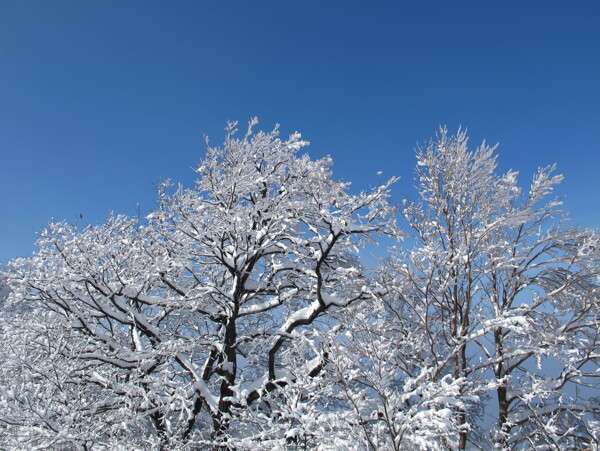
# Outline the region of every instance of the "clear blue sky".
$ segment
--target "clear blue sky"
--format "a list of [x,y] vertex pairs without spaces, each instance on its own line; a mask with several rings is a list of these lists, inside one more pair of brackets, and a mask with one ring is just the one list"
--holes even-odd
[[280,122],[285,135],[298,129],[312,144],[307,150],[314,158],[332,154],[335,175],[360,189],[377,183],[376,171],[404,177],[396,189],[397,200],[413,193],[414,146],[429,139],[441,123],[454,130],[460,125],[469,129],[472,143],[498,142],[501,168],[520,170],[524,184],[537,167],[555,162],[566,179],[560,190],[575,224],[598,227],[600,220],[600,1],[361,1],[60,1],[0,0],[0,261],[31,253],[36,234],[50,219],[75,221],[82,212],[86,223],[102,223],[110,211],[134,215],[138,201],[144,214],[155,206],[154,183],[166,177],[190,185],[194,175],[190,169],[202,158],[204,133],[216,144],[222,141],[225,122],[258,116],[264,129]]

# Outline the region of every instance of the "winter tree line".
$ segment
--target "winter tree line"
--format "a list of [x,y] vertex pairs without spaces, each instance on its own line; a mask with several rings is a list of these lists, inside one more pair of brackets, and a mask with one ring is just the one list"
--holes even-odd
[[[144,220],[113,214],[104,224],[79,228],[66,222],[51,223],[40,235],[33,256],[11,260],[3,274],[9,291],[0,316],[0,449],[163,449],[297,450],[598,449],[600,445],[600,322],[599,286],[600,238],[594,230],[570,226],[552,190],[563,178],[550,167],[540,169],[524,192],[517,183],[517,172],[498,173],[494,148],[485,144],[470,150],[463,130],[452,136],[443,128],[432,141],[416,150],[416,200],[395,205],[389,196],[396,178],[358,195],[332,176],[330,157],[314,160],[300,151],[307,143],[296,133],[284,141],[277,131],[253,133],[254,119],[243,136],[230,123],[223,146],[207,148],[192,189],[163,183],[158,191],[158,207]],[[370,243],[392,243],[380,264],[364,267],[359,256]]]

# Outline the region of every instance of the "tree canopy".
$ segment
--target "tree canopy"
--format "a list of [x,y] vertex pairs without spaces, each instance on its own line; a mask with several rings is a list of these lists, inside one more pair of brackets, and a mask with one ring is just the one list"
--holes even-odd
[[[63,222],[51,223],[39,236],[37,253],[12,261],[3,273],[11,292],[0,317],[0,446],[8,448],[103,449],[407,449],[571,449],[600,446],[598,375],[600,336],[598,289],[599,240],[596,231],[570,226],[551,190],[562,180],[553,167],[539,169],[526,193],[518,185],[516,172],[498,173],[494,148],[484,144],[471,151],[465,131],[451,135],[443,127],[431,142],[417,150],[416,201],[393,205],[391,191],[396,178],[357,195],[331,174],[331,157],[315,160],[300,152],[307,144],[297,132],[282,140],[278,130],[254,132],[254,119],[240,136],[235,123],[228,124],[223,146],[207,146],[192,189],[165,182],[158,189],[158,207],[143,220],[112,214],[104,224],[82,228]],[[380,264],[366,268],[359,257],[367,244],[383,242],[386,235],[396,240]]]

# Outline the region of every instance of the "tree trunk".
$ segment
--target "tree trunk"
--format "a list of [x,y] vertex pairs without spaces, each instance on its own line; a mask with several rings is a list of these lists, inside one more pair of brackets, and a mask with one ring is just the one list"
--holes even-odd
[[217,373],[222,379],[220,390],[219,404],[218,405],[219,411],[217,415],[213,420],[213,439],[218,442],[222,441],[226,441],[225,435],[229,427],[232,402],[232,398],[234,394],[232,388],[235,383],[237,369],[236,364],[237,357],[235,348],[237,336],[235,318],[230,318],[225,328],[224,349],[222,360],[217,369]]

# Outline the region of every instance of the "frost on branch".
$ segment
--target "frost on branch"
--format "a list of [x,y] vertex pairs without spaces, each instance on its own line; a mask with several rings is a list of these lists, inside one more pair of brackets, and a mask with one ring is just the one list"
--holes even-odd
[[[39,251],[28,259],[14,260],[9,273],[14,292],[11,301],[44,318],[39,330],[20,323],[34,337],[25,350],[10,358],[11,364],[36,370],[31,355],[43,356],[52,376],[36,375],[60,390],[40,397],[37,382],[17,396],[3,394],[3,420],[9,425],[14,441],[25,435],[30,444],[47,443],[108,447],[117,442],[170,448],[186,444],[223,445],[260,431],[237,419],[246,412],[277,425],[281,415],[266,408],[262,398],[278,395],[298,384],[299,369],[316,356],[307,351],[293,352],[297,342],[319,347],[308,335],[311,329],[327,327],[327,314],[366,297],[359,280],[365,279],[354,249],[378,233],[391,233],[395,228],[387,198],[392,180],[382,186],[357,195],[348,194],[348,184],[332,179],[330,157],[315,161],[299,153],[306,144],[297,132],[284,141],[277,130],[253,133],[254,119],[242,137],[237,136],[235,124],[229,124],[223,147],[208,147],[199,168],[196,188],[163,186],[159,194],[160,206],[143,225],[123,216],[111,216],[106,224],[80,230],[65,223],[52,224],[39,236]],[[75,386],[85,391],[85,402],[75,402],[64,393]],[[88,430],[84,424],[96,420],[103,427]],[[81,419],[81,423],[71,427],[68,418]],[[54,339],[55,327],[66,332]]]
[[39,235],[39,251],[28,258],[14,260],[3,274],[11,288],[0,319],[0,449],[222,449],[255,450],[312,449],[419,450],[476,449],[593,449],[598,447],[600,332],[598,292],[600,244],[595,231],[568,226],[559,200],[549,198],[561,179],[551,167],[540,169],[528,190],[521,190],[515,170],[499,175],[493,146],[469,149],[465,131],[452,136],[442,128],[435,140],[417,150],[417,202],[405,202],[402,215],[412,233],[403,248],[394,248],[377,268],[363,269],[358,258],[363,245],[386,234],[399,239],[407,235],[396,227],[388,193],[395,178],[369,191],[351,195],[348,184],[333,179],[329,157],[313,161],[301,151],[307,144],[297,132],[282,140],[278,131],[254,132],[254,119],[243,136],[229,123],[222,147],[207,147],[194,188],[161,184],[158,207],[143,222],[112,214],[105,224],[79,229],[66,223],[52,223]]
[[[456,380],[466,380],[459,397],[464,400],[473,394],[485,400],[486,411],[494,410],[497,414],[490,447],[509,449],[546,446],[560,449],[589,446],[595,442],[589,426],[592,413],[598,413],[597,406],[582,401],[597,393],[598,319],[598,236],[594,231],[569,227],[559,208],[562,202],[547,198],[563,176],[552,175],[554,166],[542,169],[535,176],[527,197],[517,184],[517,173],[497,174],[494,149],[484,143],[475,150],[469,150],[465,131],[452,136],[442,128],[436,140],[418,150],[417,183],[421,201],[407,204],[403,213],[414,231],[415,247],[397,253],[379,270],[388,293],[384,301],[388,309],[403,324],[395,335],[407,338],[411,330],[420,336],[425,347],[420,353],[423,368],[435,368],[436,380],[450,375]],[[482,446],[490,435],[477,419],[478,411],[466,405],[455,409],[455,417],[462,428],[457,445],[463,450],[469,441],[474,446]]]

